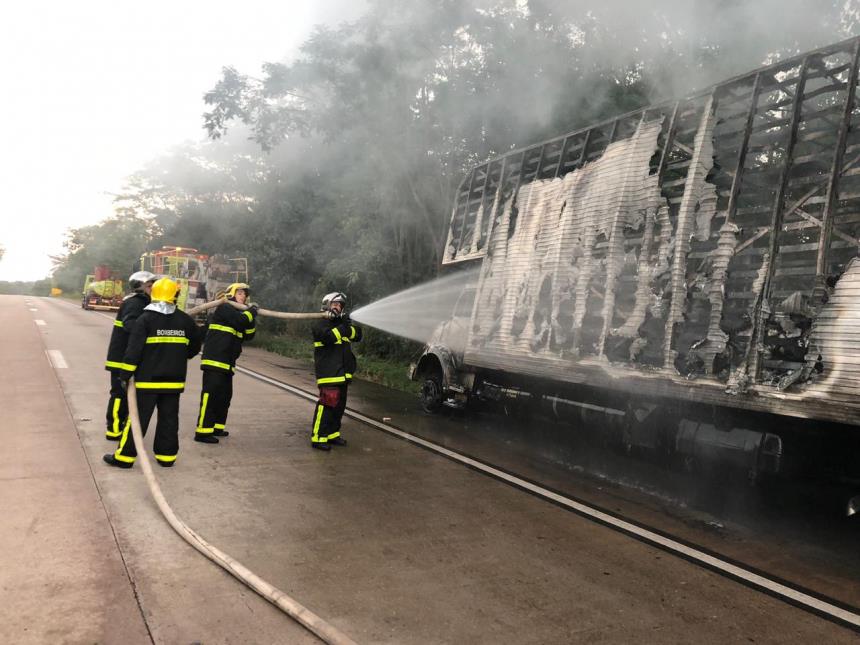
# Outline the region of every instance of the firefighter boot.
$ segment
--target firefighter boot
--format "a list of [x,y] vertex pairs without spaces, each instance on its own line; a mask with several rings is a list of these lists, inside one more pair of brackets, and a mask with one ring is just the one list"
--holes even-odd
[[197,442],[211,444],[215,444],[219,443],[219,439],[211,434],[204,434],[196,433],[194,439]]
[[336,438],[328,440],[328,444],[336,446],[345,446],[347,445],[347,441],[341,437],[336,437]]
[[133,467],[133,463],[129,463],[121,461],[116,459],[112,453],[103,455],[103,461],[109,465],[118,468],[129,469]]
[[311,444],[314,449],[325,451],[330,451],[331,447],[328,442],[318,442],[312,441]]

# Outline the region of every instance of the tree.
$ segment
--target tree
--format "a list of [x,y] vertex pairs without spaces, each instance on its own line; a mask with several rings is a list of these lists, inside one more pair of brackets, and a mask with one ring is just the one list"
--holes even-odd
[[144,250],[150,238],[148,222],[134,217],[118,216],[106,220],[98,224],[70,230],[64,245],[69,252],[65,255],[52,258],[55,265],[53,275],[56,285],[66,291],[73,292],[81,289],[86,275],[93,272],[94,266],[105,265],[124,278],[129,274]]

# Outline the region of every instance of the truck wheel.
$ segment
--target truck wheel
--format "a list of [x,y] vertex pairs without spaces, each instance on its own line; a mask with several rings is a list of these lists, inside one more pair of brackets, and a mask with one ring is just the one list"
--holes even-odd
[[443,391],[441,374],[435,371],[426,372],[421,388],[420,395],[421,406],[427,413],[436,413],[442,406],[442,401]]

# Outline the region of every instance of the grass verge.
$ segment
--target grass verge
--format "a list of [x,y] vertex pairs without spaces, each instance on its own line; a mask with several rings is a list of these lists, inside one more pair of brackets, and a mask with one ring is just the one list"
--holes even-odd
[[[385,359],[361,353],[360,344],[355,347],[357,357],[358,367],[355,378],[377,383],[393,389],[413,393],[418,393],[418,384],[410,380],[408,376],[409,363],[402,361]],[[295,359],[306,360],[310,365],[313,361],[313,346],[307,339],[288,334],[277,334],[260,330],[253,341],[253,345],[283,356]]]

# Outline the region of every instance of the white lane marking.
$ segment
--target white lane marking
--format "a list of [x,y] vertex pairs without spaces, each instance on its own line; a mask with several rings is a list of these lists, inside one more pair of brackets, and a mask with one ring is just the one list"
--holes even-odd
[[39,326],[46,326],[46,322],[43,320],[39,319],[35,319],[35,324]]
[[55,369],[64,369],[69,367],[65,360],[63,356],[61,351],[55,349],[53,350],[45,350],[48,356],[51,363]]
[[[600,522],[636,536],[643,540],[714,569],[787,600],[860,628],[860,614],[846,610],[721,559],[610,515],[510,474],[388,425],[379,422],[360,413],[347,409],[345,413],[349,416],[384,431],[512,484]],[[297,388],[245,368],[237,366],[236,370],[290,392],[310,401],[316,401],[317,397]]]

